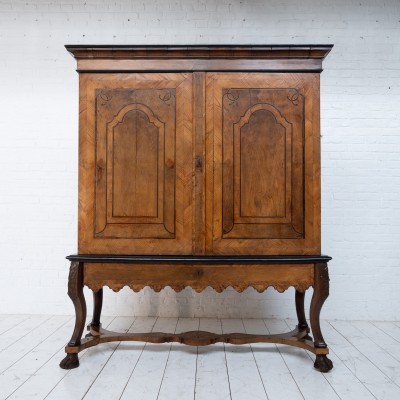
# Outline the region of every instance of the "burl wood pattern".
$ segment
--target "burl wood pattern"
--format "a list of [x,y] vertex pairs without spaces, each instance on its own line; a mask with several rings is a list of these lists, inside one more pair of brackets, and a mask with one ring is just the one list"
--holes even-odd
[[[223,238],[299,238],[304,236],[303,183],[303,133],[304,117],[303,96],[298,93],[296,89],[251,89],[225,89],[223,97],[222,125],[223,143],[222,151],[223,163]],[[298,97],[296,102],[289,100],[294,96]]]
[[[231,124],[233,128],[234,154],[233,160],[234,166],[234,175],[230,168],[224,176],[227,181],[226,188],[224,183],[224,194],[227,198],[232,190],[229,184],[233,174],[235,179],[234,184],[234,205],[235,217],[227,218],[228,225],[224,230],[224,237],[233,229],[234,220],[245,220],[249,218],[259,219],[266,218],[283,218],[286,214],[286,170],[288,166],[290,171],[290,163],[286,161],[287,155],[290,159],[291,125],[274,113],[275,109],[268,105],[257,105],[250,108],[238,122]],[[289,143],[284,143],[287,137]],[[250,97],[253,90],[249,90]]]
[[311,74],[278,74],[208,73],[207,78],[207,134],[206,148],[208,165],[206,182],[207,200],[207,252],[217,254],[317,254],[320,250],[320,220],[319,171],[314,165],[319,163],[318,78]]

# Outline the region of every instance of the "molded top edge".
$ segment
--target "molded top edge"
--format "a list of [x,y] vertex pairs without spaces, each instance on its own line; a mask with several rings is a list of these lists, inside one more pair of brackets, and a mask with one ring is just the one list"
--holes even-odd
[[213,59],[217,58],[222,59],[318,59],[323,60],[332,48],[333,44],[283,45],[219,45],[214,45],[65,45],[66,49],[77,59],[183,59]]
[[102,263],[102,262],[123,263],[169,263],[192,264],[196,263],[215,264],[235,263],[242,264],[252,264],[267,263],[272,264],[287,263],[300,264],[328,262],[332,259],[330,256],[323,255],[277,256],[201,256],[161,255],[110,255],[88,254],[81,254],[79,255],[70,255],[66,257],[70,261]]

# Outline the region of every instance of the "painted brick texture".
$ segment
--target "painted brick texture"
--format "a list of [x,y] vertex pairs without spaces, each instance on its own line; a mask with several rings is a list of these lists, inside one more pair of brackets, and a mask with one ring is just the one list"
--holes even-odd
[[[72,313],[73,308],[66,294],[68,267],[65,255],[76,252],[77,214],[78,80],[73,59],[64,49],[63,44],[169,44],[218,44],[275,44],[333,43],[335,47],[324,63],[325,70],[321,78],[322,182],[323,252],[335,258],[330,264],[331,296],[323,310],[323,317],[361,319],[398,319],[400,302],[400,2],[396,0],[357,0],[249,1],[245,0],[165,1],[31,1],[0,1],[0,188],[0,252],[0,313]],[[209,288],[199,295],[188,289],[177,294],[168,288],[158,294],[146,289],[137,295],[126,289],[118,294],[106,293],[104,314],[134,315],[249,317],[294,316],[293,289],[280,296],[271,289],[261,295],[250,288],[240,295],[230,289],[219,295]]]

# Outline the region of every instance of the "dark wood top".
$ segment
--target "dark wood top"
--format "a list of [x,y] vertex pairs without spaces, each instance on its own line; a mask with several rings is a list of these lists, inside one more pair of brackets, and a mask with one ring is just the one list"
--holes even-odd
[[330,261],[331,257],[324,255],[298,256],[186,256],[132,255],[82,255],[70,255],[65,258],[71,261],[98,263],[159,263],[200,264],[258,264],[262,263],[271,264],[299,264],[322,263]]
[[283,58],[316,59],[324,59],[334,45],[206,45],[101,45],[65,45],[66,49],[77,59],[103,59],[107,58],[116,59],[211,59],[279,59]]

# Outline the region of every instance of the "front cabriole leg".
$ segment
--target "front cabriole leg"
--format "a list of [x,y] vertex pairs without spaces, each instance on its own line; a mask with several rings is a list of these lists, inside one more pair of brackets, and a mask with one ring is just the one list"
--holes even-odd
[[[317,263],[314,267],[314,290],[310,307],[310,322],[314,340],[314,347],[317,349],[327,349],[327,345],[324,340],[320,326],[320,314],[322,306],[329,295],[329,276],[327,263]],[[317,354],[314,366],[317,369],[321,372],[327,372],[333,368],[333,364],[326,354],[320,355]]]
[[60,363],[60,367],[64,369],[72,369],[79,366],[79,361],[78,357],[79,347],[81,343],[81,339],[84,328],[86,317],[86,304],[83,292],[83,263],[72,261],[70,268],[68,284],[68,294],[74,304],[75,312],[75,327],[71,338],[66,348],[67,355]]
[[100,322],[103,300],[103,288],[101,288],[97,291],[93,291],[93,317],[91,322],[89,326],[88,325],[89,332],[86,336],[86,337],[90,337],[99,336],[100,334],[101,322]]
[[305,292],[301,292],[296,289],[295,295],[296,315],[297,313],[298,323],[298,330],[300,331],[304,331],[304,330],[308,333],[301,339],[308,340],[312,340],[311,336],[309,335],[310,329],[307,323],[305,315],[304,306]]

